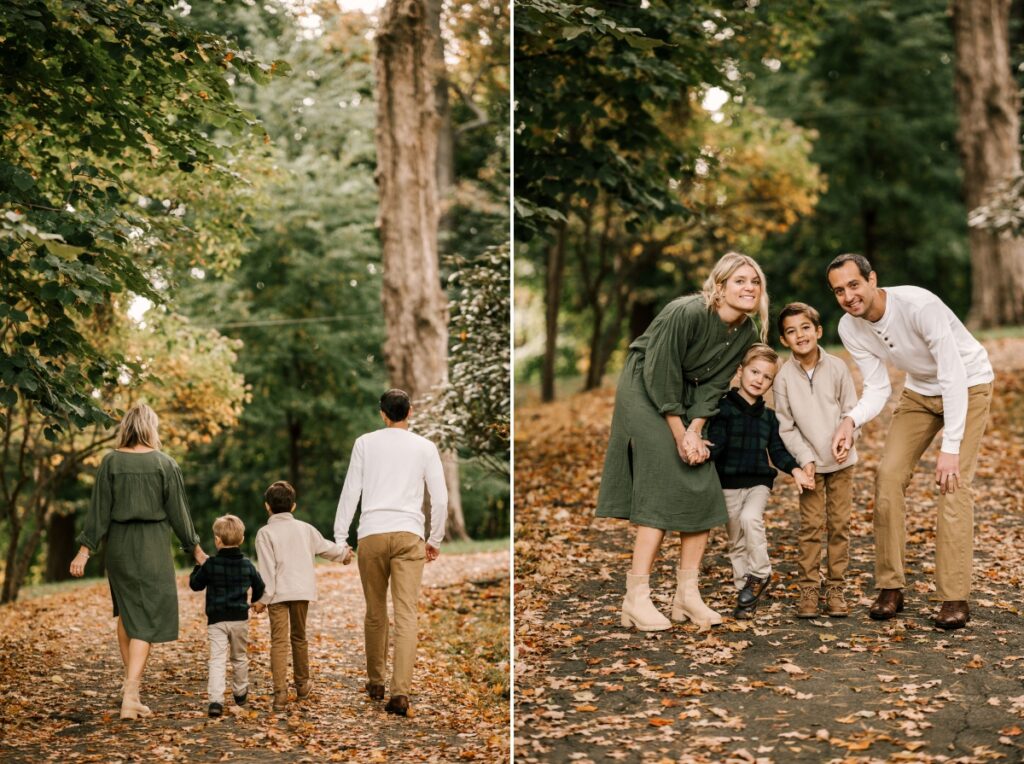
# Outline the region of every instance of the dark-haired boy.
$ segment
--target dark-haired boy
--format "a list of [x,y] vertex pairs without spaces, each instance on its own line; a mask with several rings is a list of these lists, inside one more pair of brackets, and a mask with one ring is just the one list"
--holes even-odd
[[277,481],[265,491],[265,507],[269,515],[268,523],[258,531],[255,542],[259,569],[266,587],[264,594],[253,607],[258,612],[268,608],[271,631],[271,666],[274,688],[273,711],[284,711],[288,700],[287,676],[289,643],[298,700],[306,699],[312,691],[306,635],[306,619],[309,602],[317,600],[315,557],[319,555],[333,561],[347,563],[351,562],[351,551],[345,543],[336,544],[326,540],[314,526],[294,518],[296,494],[294,488],[286,481]]
[[[407,716],[417,640],[417,604],[424,563],[437,559],[445,529],[448,496],[438,449],[432,442],[409,431],[410,396],[400,390],[388,390],[380,398],[380,415],[386,427],[360,436],[355,443],[337,510],[334,537],[340,543],[347,538],[358,502],[362,501],[358,535],[359,543],[358,564],[366,605],[364,628],[368,681],[365,688],[372,699],[383,699],[388,643],[387,591],[390,585],[395,621],[395,644],[391,691],[392,696],[384,709],[389,713]],[[424,539],[426,519],[423,512],[424,486],[429,493],[431,517],[429,538]]]
[[852,506],[852,466],[858,459],[854,448],[842,463],[832,453],[832,438],[838,424],[856,404],[857,394],[849,369],[842,360],[825,352],[818,344],[822,331],[819,312],[809,304],[794,302],[785,306],[779,315],[778,326],[781,341],[793,354],[782,366],[775,382],[775,406],[783,442],[814,483],[814,489],[800,494],[799,566],[800,572],[797,617],[812,618],[818,616],[821,587],[822,536],[826,535],[827,555],[827,576],[825,590],[825,612],[831,617],[845,617],[849,612],[844,594],[845,576],[849,563],[849,525]]

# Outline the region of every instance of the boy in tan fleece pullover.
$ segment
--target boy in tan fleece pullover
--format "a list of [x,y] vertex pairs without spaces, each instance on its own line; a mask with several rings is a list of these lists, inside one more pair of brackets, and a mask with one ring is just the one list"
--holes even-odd
[[815,484],[815,489],[801,492],[799,541],[800,595],[797,607],[797,617],[812,618],[818,616],[821,581],[822,534],[827,536],[827,574],[825,594],[825,611],[829,616],[842,617],[849,613],[844,595],[845,577],[849,562],[849,523],[852,505],[852,465],[858,461],[855,448],[841,464],[834,458],[831,445],[834,432],[841,419],[857,404],[857,394],[849,369],[842,360],[825,352],[818,344],[822,331],[819,312],[805,303],[790,303],[781,311],[778,321],[781,343],[792,351],[792,358],[783,364],[775,381],[774,399],[780,434],[787,448]]
[[315,527],[292,517],[296,507],[294,487],[284,481],[277,481],[265,491],[265,508],[270,516],[267,525],[258,531],[255,543],[260,574],[266,586],[265,593],[252,608],[258,613],[269,608],[271,636],[271,666],[274,688],[273,711],[285,711],[288,700],[287,674],[289,646],[291,651],[297,698],[302,701],[313,691],[309,668],[306,623],[309,602],[317,599],[315,560],[317,555],[345,564],[351,563],[352,553],[347,544],[327,541]]

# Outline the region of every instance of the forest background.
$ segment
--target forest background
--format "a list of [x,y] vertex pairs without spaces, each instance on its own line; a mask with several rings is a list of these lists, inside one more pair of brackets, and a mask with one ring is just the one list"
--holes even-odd
[[[64,579],[98,460],[111,446],[116,415],[139,399],[158,410],[165,449],[180,462],[196,527],[212,553],[209,525],[217,515],[234,512],[247,526],[246,551],[265,519],[262,492],[274,480],[287,479],[297,487],[300,516],[329,535],[354,438],[380,426],[376,400],[393,379],[386,365],[382,249],[377,227],[375,55],[378,5],[294,0],[114,3],[55,3],[15,0],[0,13],[2,91],[0,157],[0,441],[0,542],[4,579],[0,600],[12,601],[25,583]],[[508,538],[508,388],[508,73],[509,17],[506,3],[431,3],[432,41],[445,65],[435,72],[440,133],[450,151],[440,153],[440,283],[449,301],[449,393],[426,398],[413,426],[456,452],[461,465],[461,512],[449,523],[449,537]],[[102,573],[101,555],[86,574]]]
[[824,266],[840,252],[861,252],[875,265],[881,285],[910,283],[933,291],[976,330],[1024,325],[1024,247],[1009,235],[1020,230],[1020,86],[1024,79],[1024,7],[1020,2],[796,0],[574,5],[550,0],[524,0],[515,6],[516,320],[515,337],[517,401],[595,389],[621,366],[626,346],[671,298],[698,290],[712,263],[730,249],[754,256],[765,270],[774,313],[790,300],[808,301],[822,312],[826,342],[835,342],[839,309],[824,283]]

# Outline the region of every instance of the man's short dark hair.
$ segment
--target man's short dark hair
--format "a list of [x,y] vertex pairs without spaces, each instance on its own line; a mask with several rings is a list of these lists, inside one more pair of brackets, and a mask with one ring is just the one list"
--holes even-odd
[[380,409],[391,422],[400,422],[405,420],[408,416],[410,408],[410,399],[407,393],[399,389],[392,389],[385,392],[380,399]]
[[856,265],[861,275],[864,279],[868,279],[873,269],[867,258],[862,255],[853,253],[846,253],[838,256],[833,259],[828,266],[826,272],[826,280],[828,283],[828,276],[832,271],[840,268],[847,263],[851,262]]
[[295,490],[291,484],[285,481],[277,481],[266,489],[264,497],[265,502],[270,508],[271,513],[275,514],[289,512],[296,503],[296,494]]
[[784,322],[786,318],[799,315],[806,315],[816,328],[821,326],[820,314],[814,307],[802,302],[791,302],[784,307],[780,313],[778,318],[777,325],[780,336],[784,336]]

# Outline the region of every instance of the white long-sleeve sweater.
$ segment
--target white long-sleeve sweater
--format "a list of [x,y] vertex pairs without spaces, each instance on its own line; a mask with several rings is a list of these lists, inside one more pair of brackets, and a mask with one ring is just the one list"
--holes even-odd
[[360,498],[363,502],[357,538],[384,533],[406,531],[424,538],[425,518],[422,508],[425,487],[430,497],[431,526],[427,543],[438,548],[444,536],[448,497],[440,456],[436,446],[430,441],[401,427],[387,427],[361,436],[356,440],[337,510],[334,532],[334,539],[340,543],[345,541]]
[[993,381],[994,375],[986,350],[968,331],[952,311],[937,297],[927,290],[912,286],[885,287],[886,307],[883,315],[876,323],[844,314],[839,323],[839,335],[860,369],[864,383],[862,396],[849,415],[858,427],[875,417],[883,408],[892,391],[886,366],[888,362],[907,372],[905,387],[924,396],[942,396],[943,402],[944,428],[941,451],[958,455],[965,428],[969,387]]

